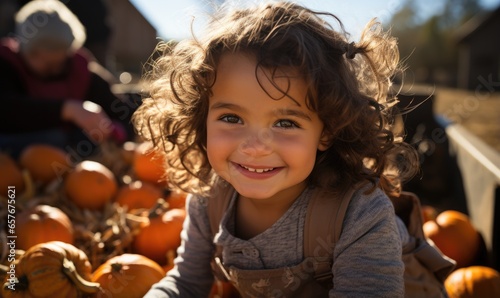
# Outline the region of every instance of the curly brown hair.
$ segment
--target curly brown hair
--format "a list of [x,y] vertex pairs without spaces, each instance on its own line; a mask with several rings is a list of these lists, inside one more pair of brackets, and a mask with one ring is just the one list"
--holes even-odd
[[[383,30],[381,25],[373,20],[365,28],[358,43],[348,42],[348,35],[339,19],[332,14],[316,12],[290,2],[275,2],[242,9],[221,8],[210,21],[204,38],[185,40],[174,46],[168,43],[160,44],[158,49],[164,53],[154,62],[147,78],[151,83],[148,90],[149,98],[145,99],[133,117],[138,133],[158,146],[162,146],[168,161],[167,171],[170,183],[179,188],[192,193],[199,193],[212,187],[215,176],[207,157],[206,146],[207,140],[206,121],[211,88],[216,79],[216,69],[221,56],[227,53],[243,52],[255,55],[258,67],[274,70],[283,67],[293,67],[303,74],[308,84],[307,107],[316,112],[323,123],[325,132],[331,137],[331,143],[327,151],[318,151],[314,168],[308,179],[309,185],[329,186],[333,189],[343,190],[361,181],[371,181],[374,187],[379,184],[389,193],[397,192],[400,180],[413,176],[418,168],[417,156],[414,149],[405,143],[391,131],[393,121],[391,109],[397,101],[390,91],[391,79],[399,70],[399,54],[396,40]],[[339,23],[337,31],[326,21],[328,17]]]

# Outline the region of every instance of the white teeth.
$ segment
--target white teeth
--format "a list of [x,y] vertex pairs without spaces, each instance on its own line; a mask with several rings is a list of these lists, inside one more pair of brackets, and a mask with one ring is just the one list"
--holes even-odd
[[275,169],[273,168],[261,169],[257,169],[251,168],[241,165],[242,167],[251,172],[255,172],[260,173],[267,172]]

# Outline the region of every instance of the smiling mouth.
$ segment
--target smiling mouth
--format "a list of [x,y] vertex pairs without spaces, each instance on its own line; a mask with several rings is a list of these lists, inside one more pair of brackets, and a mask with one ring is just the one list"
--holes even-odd
[[273,167],[265,168],[254,168],[246,166],[241,164],[237,164],[239,167],[244,169],[250,172],[257,173],[264,173],[272,171],[278,168]]

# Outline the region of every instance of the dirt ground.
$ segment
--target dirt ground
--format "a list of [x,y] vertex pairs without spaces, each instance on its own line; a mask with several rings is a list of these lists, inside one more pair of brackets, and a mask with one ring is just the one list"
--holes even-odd
[[412,86],[403,88],[403,91],[410,93],[433,95],[433,107],[434,113],[445,117],[450,121],[454,123],[459,123],[490,146],[500,152],[500,92],[488,92],[485,86],[477,91],[471,90],[456,89],[443,87],[423,86]]
[[500,153],[500,92],[485,92],[486,88],[481,92],[469,91],[446,88],[436,88],[434,108],[434,112],[445,116],[456,123],[461,123],[464,127],[484,141]]

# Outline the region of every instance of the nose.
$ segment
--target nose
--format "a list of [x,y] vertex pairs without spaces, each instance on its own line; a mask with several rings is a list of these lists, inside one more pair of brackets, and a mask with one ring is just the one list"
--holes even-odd
[[272,131],[268,128],[264,129],[260,129],[248,135],[239,146],[239,150],[246,155],[254,157],[257,156],[269,155],[272,151],[272,144],[274,137]]

